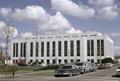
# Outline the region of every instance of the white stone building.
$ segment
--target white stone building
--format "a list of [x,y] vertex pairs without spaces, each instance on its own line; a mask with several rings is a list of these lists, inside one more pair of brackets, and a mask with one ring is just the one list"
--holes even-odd
[[36,60],[45,64],[53,64],[70,63],[77,62],[81,61],[81,62],[85,61],[96,62],[100,62],[100,58],[101,59],[108,57],[114,58],[114,54],[113,41],[107,36],[105,36],[101,34],[96,32],[91,32],[93,33],[87,32],[89,33],[72,34],[48,35],[34,36],[30,37],[26,37],[18,39],[16,39],[12,40],[12,44],[11,51],[12,49],[11,55],[11,59],[15,62],[16,62],[20,59],[25,59],[27,64],[29,61],[33,62]]

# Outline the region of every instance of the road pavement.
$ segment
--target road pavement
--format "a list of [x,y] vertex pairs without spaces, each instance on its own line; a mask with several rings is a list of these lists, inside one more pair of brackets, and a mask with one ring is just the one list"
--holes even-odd
[[120,81],[120,78],[118,77],[113,77],[111,76],[115,74],[115,68],[113,68],[109,69],[101,70],[94,72],[83,74],[81,74],[77,76],[67,77],[61,77],[47,76],[34,76],[27,74],[16,75],[16,77],[15,78],[11,78],[5,79],[6,78],[1,78],[0,81]]

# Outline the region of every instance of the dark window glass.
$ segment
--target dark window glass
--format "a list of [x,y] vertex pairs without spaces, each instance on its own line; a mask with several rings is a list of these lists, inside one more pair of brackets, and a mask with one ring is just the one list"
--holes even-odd
[[90,40],[87,40],[87,56],[90,56]]
[[41,57],[44,57],[44,42],[41,42]]
[[61,59],[58,60],[59,64],[61,64]]
[[104,40],[101,40],[101,55],[104,56]]
[[94,56],[94,40],[91,40],[91,56]]
[[47,42],[47,57],[51,56],[50,55],[50,42]]
[[61,56],[61,41],[58,41],[58,56]]
[[80,42],[81,41],[77,40],[77,56],[80,56]]
[[73,56],[74,56],[74,41],[70,41],[70,48],[71,46],[70,51],[70,55]]
[[52,56],[55,56],[55,41],[53,41],[52,46]]
[[66,60],[65,58],[64,63],[67,63],[67,59]]
[[18,57],[18,43],[16,43],[16,57]]
[[22,46],[23,48],[23,43],[21,43],[20,46],[20,56],[23,57],[23,49]]
[[97,40],[97,56],[100,56],[100,40]]
[[26,57],[26,43],[22,43],[24,44],[24,52],[23,57]]
[[36,42],[36,57],[38,57],[39,49],[39,44],[40,43]]
[[15,57],[15,43],[13,43],[13,57]]
[[30,57],[33,57],[33,42],[31,42],[30,45]]
[[50,64],[50,60],[47,60],[47,64]]
[[94,63],[94,59],[91,59],[91,63]]
[[64,56],[67,56],[68,49],[67,45],[67,41],[64,41]]

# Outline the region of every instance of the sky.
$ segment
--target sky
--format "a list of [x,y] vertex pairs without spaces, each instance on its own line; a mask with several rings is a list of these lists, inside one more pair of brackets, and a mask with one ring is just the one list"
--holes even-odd
[[[113,39],[116,51],[115,50],[115,54],[120,55],[120,0],[0,0],[0,32],[2,28],[2,27],[6,25],[9,25],[15,28],[15,36],[19,37],[22,36],[22,37],[26,36],[30,36],[35,34],[36,31],[37,33],[38,34],[46,34],[65,33],[72,33],[91,32],[101,32],[102,34],[110,36]],[[0,36],[1,37],[3,37],[1,33]]]

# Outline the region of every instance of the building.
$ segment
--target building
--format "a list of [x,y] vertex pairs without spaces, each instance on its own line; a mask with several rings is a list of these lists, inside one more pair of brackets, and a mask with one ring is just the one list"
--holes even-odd
[[73,34],[69,34],[51,35],[44,35],[38,36],[26,37],[18,39],[16,39],[12,40],[12,46],[11,51],[12,49],[11,55],[11,59],[15,62],[16,62],[20,59],[22,59],[26,60],[26,63],[30,62],[34,62],[36,60],[45,64],[53,64],[70,63],[86,61],[94,62],[98,62],[102,61],[99,59],[102,59],[108,57],[114,58],[114,54],[113,41],[107,36],[102,35],[101,33],[95,32],[89,33],[91,32],[86,32],[88,33]]

